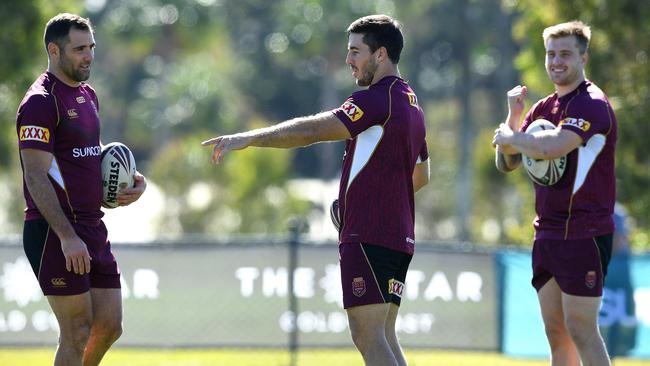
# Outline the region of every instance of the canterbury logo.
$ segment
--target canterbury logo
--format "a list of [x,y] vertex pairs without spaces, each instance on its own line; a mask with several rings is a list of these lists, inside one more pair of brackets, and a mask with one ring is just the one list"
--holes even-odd
[[349,101],[347,101],[341,106],[341,110],[349,117],[352,122],[356,122],[358,120],[363,116],[364,112],[358,106],[353,103]]
[[20,141],[37,141],[47,143],[49,143],[50,137],[50,133],[48,128],[37,126],[21,126],[19,136]]
[[66,285],[64,278],[52,278],[51,280],[51,284],[56,287],[65,287]]

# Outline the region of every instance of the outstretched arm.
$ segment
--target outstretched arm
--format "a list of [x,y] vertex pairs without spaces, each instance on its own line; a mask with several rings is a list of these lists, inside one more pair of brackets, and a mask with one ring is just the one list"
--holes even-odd
[[225,153],[232,150],[240,150],[250,146],[282,148],[289,148],[306,146],[318,142],[343,140],[351,137],[347,127],[330,111],[310,116],[296,118],[268,127],[251,130],[231,135],[218,136],[202,142],[203,146],[213,145],[212,162],[216,164],[220,163]]

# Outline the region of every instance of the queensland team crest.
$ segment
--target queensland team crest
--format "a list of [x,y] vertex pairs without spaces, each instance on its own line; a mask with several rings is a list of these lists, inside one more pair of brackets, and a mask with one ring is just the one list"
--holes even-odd
[[594,271],[588,271],[585,277],[585,285],[590,289],[594,288],[594,287],[596,284],[596,272]]
[[352,291],[355,296],[360,297],[364,295],[366,291],[366,285],[365,280],[361,277],[357,277],[353,279],[352,284]]

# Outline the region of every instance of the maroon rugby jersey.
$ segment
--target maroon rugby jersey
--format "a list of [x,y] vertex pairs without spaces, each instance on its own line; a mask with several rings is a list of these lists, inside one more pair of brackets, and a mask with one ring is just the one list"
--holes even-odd
[[604,92],[589,80],[582,82],[573,92],[558,98],[556,93],[552,94],[536,103],[526,116],[520,130],[525,131],[529,124],[538,119],[542,118],[578,134],[582,139],[583,145],[569,153],[566,169],[561,179],[553,186],[542,186],[535,183],[536,209],[537,216],[534,222],[537,239],[583,239],[611,233],[615,230],[612,217],[615,200],[615,150],[617,135],[617,123],[613,110]]
[[346,125],[352,137],[346,143],[339,194],[339,207],[342,219],[340,242],[359,242],[378,245],[413,255],[415,240],[414,231],[414,197],[412,177],[415,164],[428,159],[425,131],[424,115],[418,104],[416,95],[405,81],[395,76],[388,76],[364,90],[353,93],[343,104],[332,112]]
[[[70,87],[58,79],[51,73],[45,72],[35,81],[27,92],[18,109],[16,128],[20,149],[37,149],[52,153],[54,157],[48,173],[63,211],[71,222],[96,226],[103,215],[101,210],[102,188],[100,161],[100,122],[98,112],[98,99],[93,89],[83,82],[79,87]],[[26,206],[25,220],[43,218],[33,201],[25,183],[23,181]]]

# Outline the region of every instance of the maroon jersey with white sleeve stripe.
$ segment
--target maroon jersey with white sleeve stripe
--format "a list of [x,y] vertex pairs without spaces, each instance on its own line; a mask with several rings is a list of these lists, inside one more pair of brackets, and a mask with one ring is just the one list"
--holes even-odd
[[372,244],[407,253],[413,254],[415,242],[414,227],[414,194],[412,176],[415,165],[428,159],[428,152],[425,137],[425,125],[423,112],[418,103],[416,95],[405,81],[395,76],[387,76],[367,89],[353,93],[343,104],[332,112],[344,123],[352,136],[346,143],[339,193],[339,208],[342,220],[340,243],[358,242]]
[[[72,223],[78,223],[97,226],[103,214],[101,210],[102,188],[100,157],[101,153],[100,138],[100,121],[98,113],[98,100],[94,90],[88,84],[82,83],[77,87],[71,87],[62,82],[51,73],[45,71],[30,87],[20,105],[17,114],[16,130],[20,149],[39,149],[53,154],[53,159],[48,174],[64,213]],[[24,184],[24,194],[26,202],[25,219],[29,220],[43,217],[33,201],[26,184]]]
[[556,184],[549,186],[534,184],[536,199],[535,203],[537,216],[534,222],[536,233],[536,239],[584,239],[612,233],[614,230],[613,213],[616,189],[615,174],[615,151],[617,136],[617,122],[612,108],[604,92],[590,81],[586,80],[570,93],[560,97],[555,93],[537,102],[527,114],[520,130],[525,131],[529,124],[538,119],[543,118],[562,128],[577,133],[582,139],[583,145],[568,154],[567,166],[563,176]]

